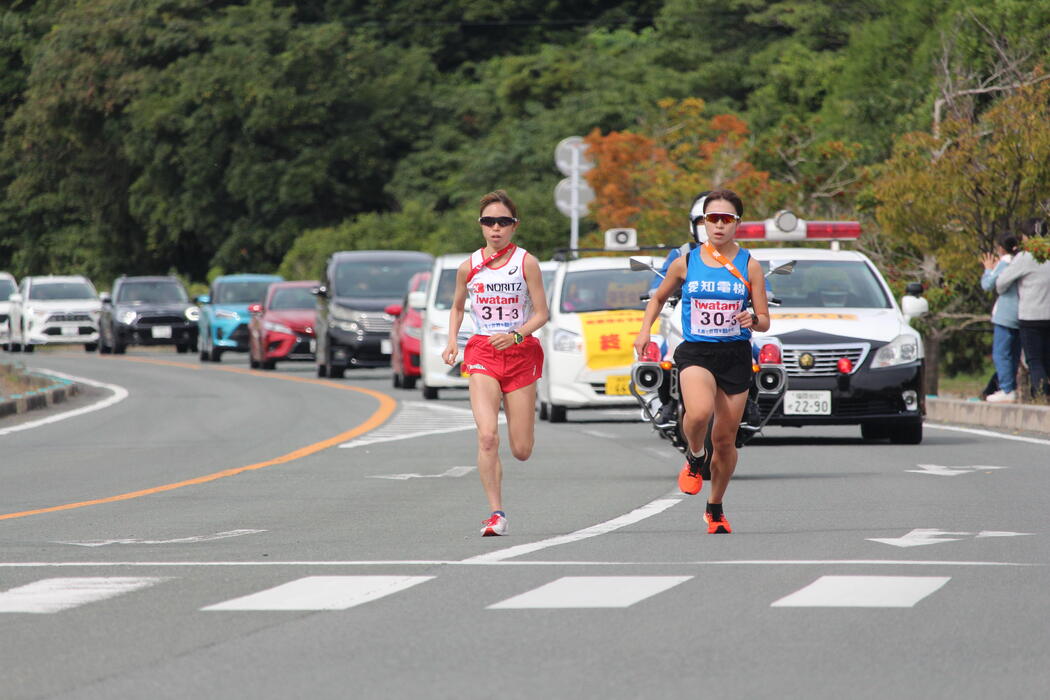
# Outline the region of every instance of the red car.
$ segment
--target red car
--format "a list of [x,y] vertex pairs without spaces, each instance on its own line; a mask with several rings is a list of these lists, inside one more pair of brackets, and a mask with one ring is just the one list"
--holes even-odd
[[249,355],[251,368],[274,369],[277,361],[290,360],[314,361],[316,344],[315,326],[316,320],[316,298],[311,291],[320,285],[315,281],[297,281],[272,283],[268,288],[263,302],[249,305],[248,310],[251,316],[249,324]]
[[412,276],[408,283],[405,298],[401,304],[391,304],[384,309],[387,314],[395,318],[390,332],[391,348],[391,366],[393,374],[393,387],[411,389],[415,387],[417,379],[421,375],[420,362],[420,348],[423,320],[422,309],[425,302],[425,294],[431,272],[419,272]]

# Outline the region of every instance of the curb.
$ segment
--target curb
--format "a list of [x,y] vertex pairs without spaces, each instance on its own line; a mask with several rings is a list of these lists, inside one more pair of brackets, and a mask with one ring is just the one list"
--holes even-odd
[[1030,432],[1050,435],[1050,407],[1044,406],[1017,404],[998,404],[979,401],[926,397],[926,418],[931,421],[976,426],[1009,432]]
[[43,387],[22,393],[5,396],[0,396],[0,418],[42,408],[63,402],[77,393],[80,389],[73,381],[31,372],[33,375],[45,377],[55,383]]

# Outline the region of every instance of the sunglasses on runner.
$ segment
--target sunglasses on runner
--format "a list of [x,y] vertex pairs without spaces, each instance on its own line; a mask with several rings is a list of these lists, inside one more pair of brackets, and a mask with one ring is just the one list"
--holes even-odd
[[721,223],[726,224],[735,223],[740,221],[740,217],[734,214],[711,212],[697,218],[693,223],[698,223],[702,220],[707,223],[715,224],[716,223]]
[[492,227],[498,224],[501,227],[508,227],[518,223],[518,219],[513,217],[508,217],[504,216],[498,217],[483,216],[478,220],[481,225],[487,227]]

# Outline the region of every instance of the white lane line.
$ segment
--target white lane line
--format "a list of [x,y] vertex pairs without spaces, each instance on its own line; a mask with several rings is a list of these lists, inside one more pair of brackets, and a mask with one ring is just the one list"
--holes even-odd
[[488,609],[554,609],[577,608],[626,608],[640,601],[665,591],[693,578],[689,576],[617,576],[577,577],[571,576],[558,579],[535,589],[489,606]]
[[819,559],[793,560],[729,560],[629,561],[539,560],[513,561],[481,561],[469,560],[298,560],[214,561],[74,561],[52,562],[0,562],[0,569],[43,568],[171,568],[256,567],[391,567],[476,566],[524,566],[552,567],[563,566],[602,567],[624,566],[649,567],[760,566],[832,566],[853,565],[862,566],[1005,567],[1046,568],[1049,564],[1027,562],[948,560],[850,559],[825,560]]
[[45,579],[0,593],[0,613],[35,613],[42,614],[53,613],[110,598],[132,591],[151,586],[167,579],[155,577],[73,577]]
[[1050,445],[1050,440],[1023,436],[1019,436],[979,429],[950,426],[925,422],[925,427],[943,430],[961,432],[984,436],[1031,443],[1043,445]]
[[77,377],[53,370],[47,369],[36,369],[35,371],[95,387],[105,389],[112,392],[112,396],[108,397],[88,406],[75,409],[40,419],[1,429],[0,436],[42,426],[109,407],[125,399],[129,395],[127,390],[118,385],[99,382],[81,377]]
[[266,530],[252,529],[239,529],[212,534],[163,540],[147,540],[131,538],[123,539],[114,539],[95,541],[56,541],[57,544],[62,544],[89,547],[98,547],[118,544],[122,545],[135,544],[151,545],[160,544],[180,544],[206,542],[251,534],[256,534],[266,532]]
[[[471,410],[427,402],[403,402],[402,408],[394,418],[365,436],[339,445],[340,448],[353,448],[374,444],[475,429],[473,414]],[[502,424],[506,423],[505,417],[501,412],[497,421]]]
[[485,563],[505,560],[551,547],[574,542],[606,534],[658,514],[680,502],[681,498],[660,498],[619,517],[570,533],[531,543],[519,545],[465,559],[463,563]]
[[910,608],[945,585],[951,577],[861,576],[822,576],[811,584],[773,603],[771,607],[823,607]]
[[440,478],[447,477],[458,478],[470,473],[476,469],[476,466],[454,466],[439,474],[429,474],[409,473],[382,475],[371,475],[366,478],[372,478],[396,480],[406,480],[414,478]]
[[307,577],[256,593],[202,608],[205,611],[292,611],[342,610],[381,598],[430,580],[434,576],[315,576]]

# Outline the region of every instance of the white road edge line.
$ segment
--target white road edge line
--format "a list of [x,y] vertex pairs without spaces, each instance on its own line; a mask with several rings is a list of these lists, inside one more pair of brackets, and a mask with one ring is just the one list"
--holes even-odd
[[711,566],[902,566],[1046,568],[1048,564],[1027,562],[1013,562],[891,559],[724,560],[640,561],[584,561],[572,560],[482,561],[468,560],[349,560],[219,561],[78,561],[56,562],[0,562],[0,569],[37,568],[111,568],[119,567],[142,568],[154,567],[159,568],[268,567],[370,567],[403,566],[530,566],[548,567],[559,566],[610,567],[634,566],[638,567]]
[[116,404],[128,397],[129,393],[126,389],[118,385],[99,382],[81,377],[77,377],[53,370],[40,368],[33,370],[61,378],[112,391],[113,395],[88,406],[75,409],[40,419],[1,429],[0,436],[38,427],[106,408]]
[[950,431],[964,432],[984,436],[1031,443],[1043,445],[1050,445],[1050,440],[1023,436],[1011,435],[993,431],[971,428],[966,428],[925,422],[925,426],[931,428]]
[[484,563],[504,560],[552,547],[598,536],[635,523],[657,514],[681,502],[682,498],[668,498],[664,497],[653,501],[619,517],[570,533],[531,543],[519,545],[465,559],[463,563]]

